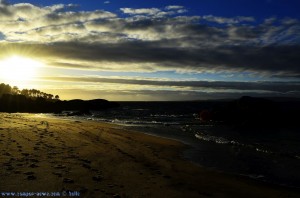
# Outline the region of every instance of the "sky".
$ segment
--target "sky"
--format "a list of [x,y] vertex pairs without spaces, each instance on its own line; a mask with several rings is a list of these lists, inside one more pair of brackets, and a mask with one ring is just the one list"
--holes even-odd
[[[237,98],[245,95],[263,97],[300,97],[300,1],[296,0],[168,0],[161,1],[151,0],[92,0],[88,1],[78,0],[56,0],[46,1],[36,0],[20,1],[14,0],[0,1],[0,71],[2,64],[15,73],[20,72],[14,78],[0,73],[0,81],[23,88],[34,88],[54,95],[58,94],[61,99],[86,99],[103,98],[116,101],[132,101],[199,100],[229,98]],[[31,69],[28,63],[36,65],[35,72],[30,78],[24,78]],[[13,71],[12,63],[17,63],[21,66]]]

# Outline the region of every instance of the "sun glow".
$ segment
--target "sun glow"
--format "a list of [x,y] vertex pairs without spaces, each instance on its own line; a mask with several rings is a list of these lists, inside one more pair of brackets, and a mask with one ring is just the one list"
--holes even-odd
[[42,63],[33,59],[19,56],[13,56],[8,58],[1,61],[0,62],[0,79],[2,79],[7,83],[18,86],[22,86],[24,83],[28,83],[28,81],[32,80],[35,76],[37,74],[38,68],[42,66]]

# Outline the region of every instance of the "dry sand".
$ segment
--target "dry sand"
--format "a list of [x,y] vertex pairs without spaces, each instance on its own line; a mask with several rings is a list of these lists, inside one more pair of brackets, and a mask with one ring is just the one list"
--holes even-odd
[[42,117],[32,114],[14,114],[0,113],[0,192],[46,192],[50,193],[59,192],[73,192],[75,196],[77,190],[81,197],[217,197],[300,197],[300,193],[295,190],[267,184],[238,176],[215,172],[188,162],[180,157],[181,151],[186,148],[183,144],[175,141],[151,136],[140,133],[121,130],[119,126],[88,121],[62,120],[64,119]]

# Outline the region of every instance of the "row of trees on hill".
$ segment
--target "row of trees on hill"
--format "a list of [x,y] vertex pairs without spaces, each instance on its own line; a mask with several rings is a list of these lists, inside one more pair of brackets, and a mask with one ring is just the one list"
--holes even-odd
[[13,113],[17,112],[36,113],[61,113],[64,111],[73,111],[77,112],[76,115],[81,115],[89,113],[90,110],[94,110],[98,111],[116,107],[120,105],[117,103],[108,101],[103,99],[85,100],[76,99],[67,101],[68,100],[59,100],[59,96],[45,93],[35,89],[27,89],[19,90],[18,87],[12,87],[9,85],[2,83],[0,85],[0,112],[6,112]]
[[50,100],[56,99],[54,100],[59,100],[59,96],[57,95],[54,96],[54,95],[42,92],[42,91],[35,89],[23,89],[21,90],[16,86],[11,87],[11,86],[7,84],[1,83],[0,86],[0,97],[4,94],[19,95],[23,95],[28,98],[42,98]]

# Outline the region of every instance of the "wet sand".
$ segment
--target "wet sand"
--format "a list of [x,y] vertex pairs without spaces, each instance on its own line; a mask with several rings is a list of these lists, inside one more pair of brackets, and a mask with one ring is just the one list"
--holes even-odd
[[300,193],[294,189],[286,188],[260,182],[246,178],[213,171],[191,163],[181,158],[180,154],[186,146],[176,141],[155,137],[136,132],[122,130],[118,126],[109,124],[90,121],[65,120],[57,118],[40,117],[33,114],[14,114],[0,113],[0,192],[44,192],[53,193],[58,192],[71,193],[75,196],[80,194],[81,197],[218,197],[300,197]]

